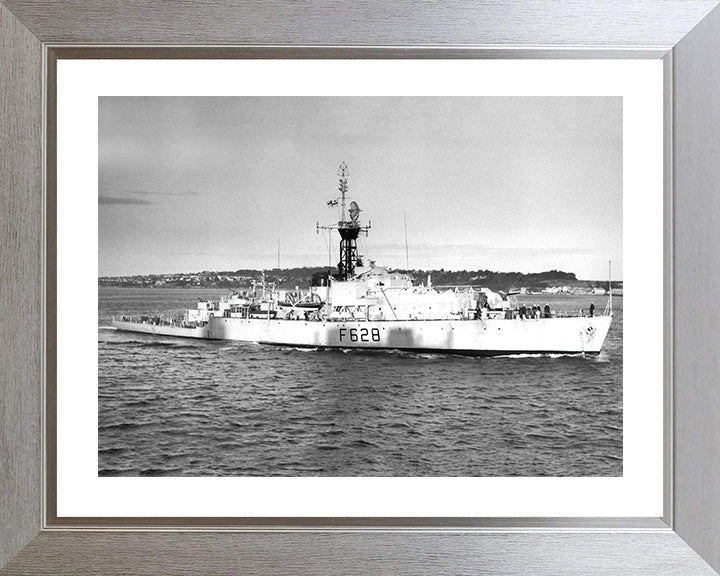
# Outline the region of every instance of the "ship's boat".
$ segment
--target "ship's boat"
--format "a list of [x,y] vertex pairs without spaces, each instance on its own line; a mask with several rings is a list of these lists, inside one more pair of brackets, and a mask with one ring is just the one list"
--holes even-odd
[[359,223],[360,207],[353,200],[347,209],[348,183],[347,166],[343,163],[340,169],[339,197],[327,203],[340,206],[341,216],[337,224],[316,228],[337,230],[340,236],[340,258],[336,272],[324,285],[311,287],[309,291],[280,294],[278,290],[267,291],[263,280],[261,295],[254,287],[252,293],[235,292],[217,302],[199,301],[196,308],[187,310],[181,319],[141,317],[113,320],[113,325],[120,330],[184,337],[247,341],[296,347],[390,349],[480,355],[543,353],[600,353],[612,321],[612,293],[603,314],[591,316],[560,316],[547,309],[519,307],[515,296],[480,287],[442,288],[432,286],[431,278],[424,284],[415,284],[410,276],[364,261],[357,248],[357,240],[361,232],[367,234],[370,226]]

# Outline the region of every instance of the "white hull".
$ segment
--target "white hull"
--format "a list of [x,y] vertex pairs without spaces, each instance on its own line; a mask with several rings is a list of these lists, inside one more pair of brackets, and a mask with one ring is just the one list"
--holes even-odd
[[594,318],[579,317],[528,319],[462,320],[426,320],[342,321],[303,321],[214,317],[203,327],[191,328],[122,321],[113,321],[113,325],[120,330],[170,336],[254,342],[297,347],[387,349],[481,355],[536,353],[599,353],[609,330],[612,316],[599,316]]

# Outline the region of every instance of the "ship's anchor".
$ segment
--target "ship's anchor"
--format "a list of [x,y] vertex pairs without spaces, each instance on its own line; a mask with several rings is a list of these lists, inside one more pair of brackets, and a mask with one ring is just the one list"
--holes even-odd
[[586,339],[588,343],[594,336],[596,331],[595,327],[590,324],[583,330],[579,332],[579,337],[580,335],[582,354],[585,355],[585,349]]

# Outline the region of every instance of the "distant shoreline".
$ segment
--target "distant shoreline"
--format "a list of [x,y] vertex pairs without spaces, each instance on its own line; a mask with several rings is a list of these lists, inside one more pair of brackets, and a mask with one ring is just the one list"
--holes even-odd
[[[99,289],[152,290],[156,290],[199,291],[215,290],[221,292],[226,292],[229,288],[215,287],[191,286],[187,287],[167,286],[159,286],[161,287],[149,286],[145,287],[141,286],[120,286],[98,285]],[[528,292],[520,294],[515,294],[515,296],[522,298],[538,296],[544,298],[565,297],[563,298],[581,297],[585,298],[595,296],[599,297],[608,296],[608,294],[578,293],[559,293]],[[622,289],[617,290],[613,287],[613,297],[623,298],[623,294]]]
[[[274,285],[279,289],[306,288],[311,285],[317,285],[327,281],[328,267],[305,267],[288,269],[220,271],[208,271],[189,273],[137,275],[129,276],[105,276],[97,278],[99,287],[207,289],[247,289],[264,282],[268,285]],[[396,270],[396,272],[410,275],[417,284],[426,283],[429,275],[433,285],[439,287],[486,287],[491,289],[522,294],[607,294],[608,281],[578,280],[574,273],[554,270],[537,273],[501,272],[485,270],[465,271],[449,271],[441,270]],[[612,282],[613,295],[622,295],[623,281]]]

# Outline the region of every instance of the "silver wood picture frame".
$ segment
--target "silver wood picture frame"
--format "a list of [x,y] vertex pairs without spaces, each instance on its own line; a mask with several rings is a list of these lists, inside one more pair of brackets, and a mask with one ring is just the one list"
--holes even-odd
[[[714,296],[720,287],[719,225],[720,69],[720,9],[717,1],[630,1],[607,4],[502,1],[445,5],[404,0],[393,5],[311,2],[301,8],[275,1],[258,5],[221,1],[203,3],[113,2],[3,0],[0,4],[0,185],[0,309],[3,319],[0,329],[0,574],[181,573],[334,573],[641,574],[714,574],[720,567],[720,388],[720,340],[716,336],[720,307]],[[129,57],[153,58],[662,58],[665,71],[665,497],[663,518],[485,519],[261,519],[250,524],[187,518],[163,525],[135,518],[114,524],[107,518],[95,524],[58,518],[54,508],[52,440],[55,428],[53,398],[46,385],[54,363],[52,285],[44,280],[54,265],[44,244],[56,236],[45,191],[54,187],[53,70],[56,59]]]

